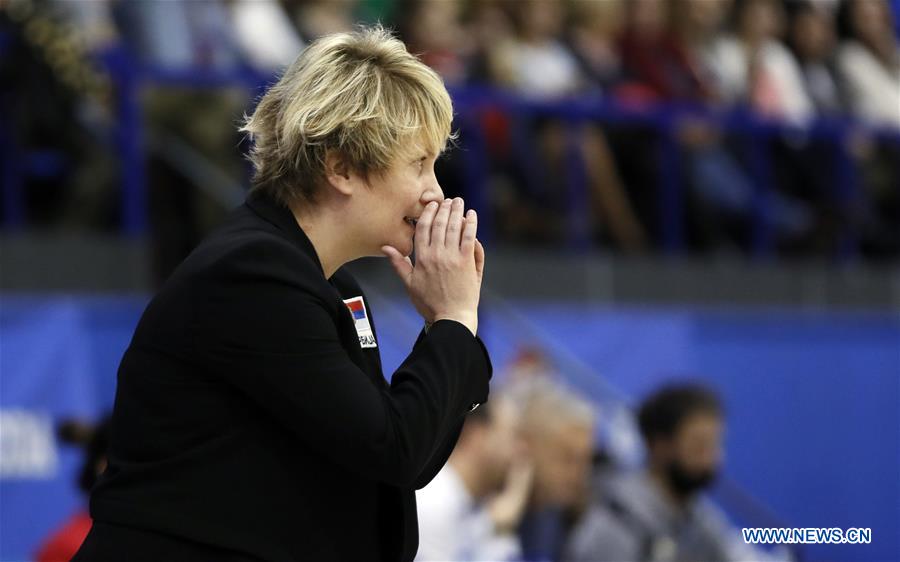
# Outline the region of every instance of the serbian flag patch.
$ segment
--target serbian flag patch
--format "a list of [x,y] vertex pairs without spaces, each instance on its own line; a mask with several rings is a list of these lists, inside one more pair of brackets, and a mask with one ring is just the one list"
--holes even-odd
[[364,301],[361,295],[343,301],[348,308],[354,321],[355,326],[358,336],[361,348],[376,348],[377,344],[368,317]]

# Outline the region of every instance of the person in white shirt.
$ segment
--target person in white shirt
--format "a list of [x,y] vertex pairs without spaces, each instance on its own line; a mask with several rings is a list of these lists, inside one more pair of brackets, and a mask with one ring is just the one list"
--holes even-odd
[[233,0],[229,5],[235,38],[248,62],[256,69],[263,72],[280,71],[288,66],[305,45],[283,4],[277,1],[261,2],[254,0]]
[[491,396],[491,400],[468,415],[462,434],[448,462],[434,480],[416,494],[419,522],[419,547],[416,561],[510,561],[520,559],[521,549],[515,532],[531,491],[532,469],[519,436],[520,414],[509,398]]
[[756,112],[767,117],[802,124],[814,117],[814,106],[805,89],[801,71],[792,54],[779,40],[785,18],[782,6],[774,0],[746,0],[738,5],[736,35],[721,38],[710,47],[707,57],[718,80],[723,98],[726,103],[745,103]]
[[863,2],[846,2],[842,4],[839,19],[843,32],[846,37],[838,52],[838,67],[845,81],[851,109],[855,115],[871,123],[900,128],[900,43],[894,33],[891,24],[892,20],[889,4],[883,0],[867,0]]

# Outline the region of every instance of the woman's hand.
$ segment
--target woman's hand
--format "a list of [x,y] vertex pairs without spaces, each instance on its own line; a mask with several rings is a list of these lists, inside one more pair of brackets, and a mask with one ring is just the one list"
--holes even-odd
[[464,201],[460,198],[446,199],[439,205],[435,202],[429,203],[418,220],[414,242],[415,265],[395,248],[388,246],[382,247],[382,251],[390,260],[395,270],[403,281],[413,304],[428,323],[448,318],[462,323],[475,335],[478,327],[478,309],[485,257],[483,247],[477,239],[477,213],[470,209],[464,216]]

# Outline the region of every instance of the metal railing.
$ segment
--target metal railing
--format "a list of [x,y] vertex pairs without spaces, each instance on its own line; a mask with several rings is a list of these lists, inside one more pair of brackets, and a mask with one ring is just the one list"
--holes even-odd
[[[578,135],[587,124],[642,127],[653,132],[655,139],[654,159],[658,170],[657,201],[661,250],[668,255],[677,255],[685,251],[686,191],[683,181],[682,147],[678,139],[679,126],[687,120],[700,121],[741,139],[755,191],[752,206],[751,249],[754,256],[764,257],[772,254],[774,247],[771,203],[775,188],[772,159],[768,148],[775,138],[790,136],[824,141],[832,150],[834,171],[829,196],[842,207],[851,207],[863,197],[857,166],[848,148],[854,136],[863,134],[875,140],[900,145],[900,131],[868,126],[849,118],[820,119],[802,126],[765,119],[741,109],[722,111],[695,105],[660,104],[636,108],[613,100],[587,97],[553,101],[535,101],[487,88],[471,87],[452,91],[462,143],[464,195],[475,208],[488,209],[489,150],[482,121],[486,111],[499,111],[511,116],[542,117],[561,121],[567,129],[566,166],[566,204],[567,246],[575,252],[591,248],[590,192]],[[141,235],[147,231],[148,218],[145,161],[147,147],[139,94],[146,85],[205,89],[237,86],[257,95],[275,78],[244,68],[226,72],[192,69],[176,70],[142,66],[122,47],[97,54],[97,61],[106,69],[115,85],[115,128],[112,147],[121,165],[120,208],[122,231],[127,235]],[[3,166],[3,223],[8,230],[23,226],[25,211],[21,151],[6,131],[0,131]],[[845,221],[836,258],[851,258],[858,250],[858,233],[852,221]],[[481,217],[480,233],[486,240],[492,236],[491,212]]]

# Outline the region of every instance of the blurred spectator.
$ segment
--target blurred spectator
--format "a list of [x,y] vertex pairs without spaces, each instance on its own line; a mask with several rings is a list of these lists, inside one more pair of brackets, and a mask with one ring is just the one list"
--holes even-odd
[[599,2],[592,0],[574,0],[571,4],[571,28],[569,34],[569,42],[580,67],[586,85],[585,89],[588,93],[604,94],[620,80],[621,64],[616,42],[622,24],[623,13],[623,4],[621,0],[607,0]]
[[496,396],[467,416],[462,434],[448,462],[435,479],[417,493],[419,544],[416,561],[477,561],[481,560],[504,561],[518,560],[522,553],[516,532],[531,490],[533,468],[524,451],[519,432],[520,414],[515,405],[501,394]]
[[240,138],[235,127],[249,99],[248,91],[237,82],[231,87],[212,87],[204,82],[204,73],[234,76],[244,65],[245,57],[234,31],[232,18],[223,0],[208,0],[201,2],[169,2],[165,1],[123,2],[115,5],[125,38],[139,63],[158,71],[190,70],[198,75],[195,80],[183,79],[170,86],[166,81],[145,89],[141,98],[147,130],[147,187],[156,281],[164,280],[208,231],[221,221],[227,211],[241,201],[247,172],[238,149]]
[[[662,103],[697,105],[718,100],[718,90],[704,56],[710,44],[717,39],[725,3],[717,0],[687,0],[676,2],[665,0],[638,0],[626,3],[624,27],[617,43],[622,57],[622,82],[616,89],[616,99],[629,106],[640,107]],[[684,177],[688,184],[690,242],[703,247],[727,242],[725,222],[730,226],[734,221],[722,218],[724,209],[729,217],[748,213],[744,195],[753,189],[735,160],[723,149],[718,131],[700,120],[685,121],[675,124],[674,136],[686,163]],[[618,159],[629,180],[631,193],[645,223],[659,225],[659,172],[647,164],[656,161],[659,144],[666,133],[656,128],[643,129],[633,128],[613,136]]]
[[[524,189],[505,198],[507,207],[500,212],[500,225],[509,237],[521,241],[557,241],[570,232],[567,210],[567,194],[573,182],[582,180],[574,174],[586,172],[587,201],[597,228],[587,227],[599,236],[608,236],[618,249],[633,253],[642,252],[647,246],[647,234],[635,215],[616,167],[616,163],[603,131],[593,123],[573,130],[557,119],[545,117],[536,119],[519,119],[513,122],[510,133],[517,172]],[[565,19],[564,2],[529,0],[518,4],[512,18],[515,30],[514,37],[498,41],[488,55],[494,82],[532,100],[557,100],[584,90],[589,83],[582,74],[578,60],[562,40]],[[573,156],[582,163],[575,169],[572,164]],[[535,147],[523,144],[530,137]]]
[[221,69],[234,69],[241,57],[225,3],[219,0],[208,0],[197,2],[176,2],[157,0],[147,0],[138,2],[122,2],[116,5],[124,37],[128,39],[135,51],[142,61],[168,69],[212,68]]
[[744,103],[763,116],[788,120],[798,123],[803,123],[812,117],[814,108],[806,92],[797,63],[791,54],[778,40],[784,34],[785,16],[782,4],[776,0],[738,0],[736,6],[734,34],[717,43],[711,59],[720,80],[723,97],[734,103]]
[[496,82],[497,78],[504,75],[502,56],[505,52],[507,43],[513,41],[514,33],[513,23],[507,8],[507,0],[472,0],[462,14],[463,18],[463,24],[467,31],[467,40],[472,42],[474,52],[470,74],[472,82],[482,84]]
[[838,86],[835,55],[836,40],[834,14],[822,4],[811,1],[794,2],[790,25],[789,41],[800,67],[806,92],[818,114],[831,116],[841,113],[844,108],[841,91]]
[[514,37],[494,43],[494,81],[500,85],[508,87],[527,97],[541,99],[554,98],[574,94],[583,84],[576,59],[561,40],[565,15],[563,3],[558,1],[524,0],[516,4],[512,19],[516,31]]
[[[99,475],[105,470],[109,439],[109,418],[105,418],[95,425],[72,420],[62,423],[58,430],[58,437],[64,443],[81,447],[84,451],[84,462],[80,472],[77,484],[86,499]],[[90,530],[92,522],[86,506],[66,520],[60,528],[50,533],[40,546],[35,557],[35,562],[67,562],[74,556]]]
[[303,37],[310,41],[329,34],[351,30],[354,24],[354,10],[357,6],[357,0],[293,0],[292,4],[295,21]]
[[439,73],[448,86],[460,86],[467,80],[471,56],[476,46],[468,37],[468,30],[461,25],[461,4],[457,2],[426,0],[407,0],[399,4],[399,10],[403,17],[399,27],[400,34],[410,51],[417,54],[422,61]]
[[[720,27],[730,1],[706,2],[699,0],[673,3],[673,39],[700,69],[698,75],[707,78],[706,102],[748,106],[762,115],[783,119],[804,120],[812,117],[814,110],[802,82],[799,68],[792,56],[779,42],[784,15],[781,5],[767,0],[739,0],[734,7],[738,31],[736,35],[722,35]],[[818,233],[815,229],[823,219],[810,208],[810,199],[820,208],[828,207],[822,200],[829,193],[816,178],[810,178],[816,171],[806,164],[819,156],[795,139],[759,138],[754,142],[768,145],[760,151],[774,151],[772,177],[759,177],[763,173],[756,164],[741,166],[735,156],[754,162],[745,139],[726,138],[706,125],[698,129],[696,123],[688,123],[680,130],[680,139],[689,147],[693,157],[689,162],[690,177],[698,198],[694,217],[705,216],[714,231],[724,232],[747,245],[751,243],[748,228],[753,222],[754,207],[760,183],[768,185],[769,221],[774,233],[774,244],[786,247],[797,245]],[[726,221],[721,221],[713,209],[726,210]]]
[[723,409],[717,396],[706,387],[690,384],[677,384],[660,388],[642,403],[637,416],[647,450],[647,466],[645,471],[625,474],[605,480],[607,489],[599,491],[600,500],[592,506],[573,532],[563,559],[567,561],[628,561],[759,560],[768,559],[767,553],[748,550],[720,511],[701,494],[717,478],[722,462]]
[[[632,106],[652,105],[660,102],[699,106],[738,102],[722,92],[729,87],[716,61],[728,40],[722,38],[720,28],[730,2],[723,0],[636,0],[627,4],[626,25],[619,43],[623,62],[623,83],[617,90],[619,99]],[[712,121],[698,117],[676,120],[673,133],[684,161],[684,178],[688,185],[689,233],[691,242],[702,250],[748,244],[756,190],[754,182],[727,147],[725,139]],[[809,229],[810,215],[804,205],[776,191],[772,198],[772,223],[778,234],[796,236]],[[638,177],[646,177],[646,162],[653,159],[657,132],[644,134],[643,142],[631,142],[631,149],[620,156],[627,171],[638,170]],[[643,216],[655,218],[660,194],[656,192],[657,177],[636,183],[637,196]]]
[[839,21],[844,40],[838,54],[838,65],[847,87],[849,103],[854,114],[873,123],[900,128],[900,44],[891,25],[890,7],[885,0],[856,1],[846,0],[840,6]]
[[633,0],[626,5],[626,25],[619,41],[625,82],[630,87],[620,89],[620,97],[633,104],[660,101],[691,102],[696,103],[710,101],[716,98],[714,87],[710,82],[708,74],[695,58],[690,46],[706,38],[716,23],[715,18],[697,18],[695,14],[715,13],[714,8],[720,3],[716,0],[670,2],[666,0]]
[[304,46],[301,38],[282,2],[275,0],[261,2],[257,0],[232,0],[229,6],[234,29],[235,39],[249,64],[258,70],[269,72],[282,69],[292,62]]
[[544,376],[539,376],[521,380],[509,387],[510,396],[523,407],[523,436],[534,464],[534,482],[526,513],[519,528],[524,560],[533,561],[557,560],[570,529],[586,507],[589,494],[589,481],[592,458],[595,415],[592,405],[579,395]]
[[[662,180],[670,140],[683,183],[687,245],[705,252],[751,246],[755,224],[767,224],[778,250],[820,254],[833,250],[841,233],[856,232],[866,255],[894,255],[897,245],[891,242],[900,213],[896,148],[858,133],[847,143],[859,172],[858,191],[872,198],[871,210],[848,195],[835,196],[836,176],[832,145],[799,132],[789,138],[725,134],[720,118],[679,118],[672,126],[618,121],[619,105],[649,109],[658,103],[714,109],[743,105],[765,116],[800,124],[817,115],[839,115],[845,109],[872,123],[900,127],[900,48],[895,31],[897,0],[289,0],[119,1],[15,0],[0,3],[0,21],[10,6],[57,25],[48,35],[42,22],[26,34],[12,25],[0,65],[3,81],[4,160],[16,163],[9,175],[24,192],[27,223],[112,227],[118,214],[116,133],[139,135],[148,156],[146,172],[157,275],[163,278],[242,195],[247,173],[232,126],[250,102],[252,86],[291,62],[307,40],[350,27],[360,18],[395,18],[405,41],[452,86],[499,85],[542,108],[561,109],[569,98],[587,106],[599,98],[614,99],[609,122],[572,125],[552,113],[536,117],[531,104],[477,108],[478,120],[459,120],[463,143],[474,126],[486,140],[490,170],[486,200],[496,209],[495,226],[501,238],[518,243],[559,245],[565,239],[596,242],[629,253],[640,253],[663,234]],[[146,129],[115,128],[115,102],[135,92],[115,89],[121,79],[148,69],[155,70],[139,90]],[[473,171],[459,154],[439,160],[438,174],[449,195],[467,195]],[[91,50],[114,55],[120,41],[129,48],[108,76],[91,58]],[[843,42],[835,48],[835,11]],[[722,23],[729,11],[733,13],[727,36]],[[792,16],[786,28],[785,5]]]
[[[847,97],[848,106],[856,116],[870,124],[898,128],[900,124],[900,47],[890,24],[890,7],[884,0],[875,0],[861,2],[848,0],[841,3],[838,12],[838,26],[842,41],[838,51],[837,64]],[[849,211],[859,214],[860,243],[863,253],[873,258],[895,258],[900,252],[900,191],[896,188],[900,180],[900,146],[895,142],[879,142],[861,130],[851,137],[850,152],[856,157],[859,164],[861,197]]]

